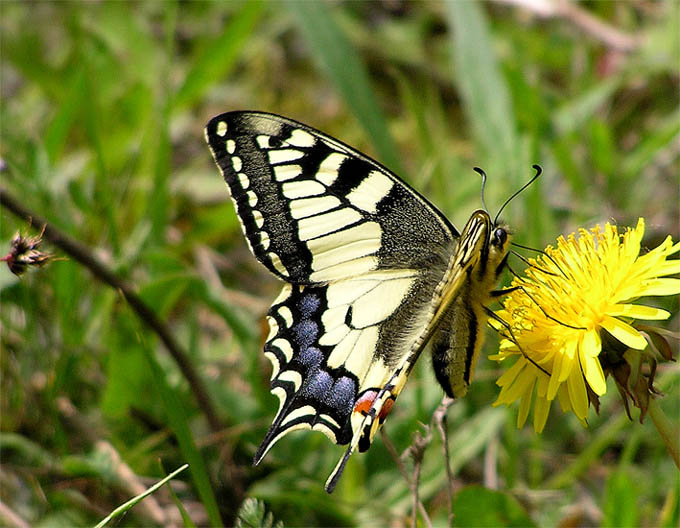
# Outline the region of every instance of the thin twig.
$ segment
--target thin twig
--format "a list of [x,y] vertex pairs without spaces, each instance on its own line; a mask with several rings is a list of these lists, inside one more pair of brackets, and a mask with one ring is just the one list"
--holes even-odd
[[405,450],[405,455],[410,455],[413,460],[414,466],[413,473],[413,477],[410,482],[412,497],[412,528],[416,528],[417,522],[416,511],[420,510],[425,524],[430,528],[433,526],[426,511],[422,505],[419,496],[419,482],[423,459],[426,448],[430,444],[432,436],[431,433],[431,425],[426,425],[424,428],[425,433],[416,432],[413,444]]
[[642,45],[643,40],[640,36],[628,34],[594,16],[576,4],[567,0],[494,0],[499,3],[511,4],[523,7],[541,17],[548,18],[561,18],[572,24],[581,31],[602,43],[609,48],[619,52],[628,53],[635,51]]
[[38,230],[44,228],[44,237],[91,271],[94,276],[121,293],[138,316],[151,330],[157,334],[189,383],[199,406],[202,410],[212,430],[217,431],[222,430],[222,425],[208,392],[198,374],[191,363],[186,352],[176,340],[168,328],[155,313],[135,292],[132,286],[125,282],[92,253],[89,248],[53,226],[36,213],[28,209],[4,189],[0,188],[0,204],[17,216],[30,223]]
[[451,470],[448,443],[448,438],[447,415],[448,409],[456,400],[445,395],[439,406],[433,414],[433,420],[439,431],[441,438],[446,468],[447,480],[447,485],[448,525],[453,526],[453,475]]
[[[394,445],[391,441],[384,428],[380,428],[380,432],[383,443],[395,462],[399,471],[404,479],[407,483],[411,491],[413,490],[411,477],[406,469],[406,468]],[[418,509],[425,520],[428,516],[422,501],[418,500]],[[406,455],[408,450],[404,454]]]
[[391,441],[384,428],[380,428],[380,432],[383,443],[395,462],[398,469],[402,476],[411,488],[411,480],[410,476],[407,471],[405,466],[394,445]]

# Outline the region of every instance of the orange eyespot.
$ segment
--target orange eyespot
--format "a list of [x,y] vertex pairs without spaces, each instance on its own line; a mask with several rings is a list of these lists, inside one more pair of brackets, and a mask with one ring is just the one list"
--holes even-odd
[[362,413],[365,417],[368,414],[379,392],[376,391],[371,390],[366,392],[361,396],[357,400],[354,407],[353,411]]

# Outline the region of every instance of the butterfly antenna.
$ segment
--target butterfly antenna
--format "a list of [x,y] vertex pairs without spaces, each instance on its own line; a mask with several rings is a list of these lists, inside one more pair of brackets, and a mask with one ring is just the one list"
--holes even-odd
[[[561,272],[563,277],[567,277],[564,271],[560,268],[559,264],[555,261],[553,257],[546,252],[542,250],[530,247],[531,246],[525,246],[511,241],[511,245],[523,249],[541,254],[545,258],[551,261],[560,272]],[[515,252],[512,253],[518,256],[520,255]],[[535,266],[532,266],[538,269],[542,269]]]
[[531,166],[537,173],[525,184],[517,191],[509,197],[501,207],[496,215],[494,219],[494,224],[495,226],[500,215],[506,206],[518,195],[522,192],[538,178],[542,173],[542,169],[539,165],[535,164]]
[[485,200],[485,186],[487,178],[485,171],[478,167],[473,167],[474,171],[481,175],[482,179],[481,192],[481,202],[484,210],[488,212],[487,205],[486,207]]
[[[577,330],[586,330],[586,327],[580,327],[567,324],[548,314],[536,299],[521,285],[513,287],[514,289],[522,291],[539,309],[545,317],[562,326]],[[515,277],[521,280],[518,274],[508,265],[507,267],[511,274]]]
[[508,334],[507,336],[502,336],[509,338],[517,347],[520,351],[524,358],[545,374],[550,377],[551,375],[549,372],[539,365],[531,358],[529,357],[519,344],[509,324],[490,309],[485,307],[485,310],[488,316],[504,327]]
[[513,250],[509,253],[518,258],[527,265],[528,268],[532,268],[537,270],[547,275],[556,277],[561,276],[556,273],[554,273],[538,266],[531,262],[525,257],[516,251]]

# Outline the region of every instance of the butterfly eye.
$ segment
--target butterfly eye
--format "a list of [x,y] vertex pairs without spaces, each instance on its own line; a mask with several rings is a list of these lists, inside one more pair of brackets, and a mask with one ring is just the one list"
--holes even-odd
[[507,241],[508,237],[507,231],[505,229],[501,228],[496,228],[493,236],[495,245],[500,246],[500,247],[504,246]]

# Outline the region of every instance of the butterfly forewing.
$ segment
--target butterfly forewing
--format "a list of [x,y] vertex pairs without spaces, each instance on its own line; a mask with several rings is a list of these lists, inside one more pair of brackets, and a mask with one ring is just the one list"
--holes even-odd
[[299,123],[275,115],[252,112],[231,112],[213,118],[206,127],[206,136],[216,161],[230,189],[245,236],[256,258],[281,279],[297,284],[323,283],[382,268],[420,268],[433,259],[446,259],[446,251],[457,234],[449,222],[429,203],[381,165],[338,141]]

